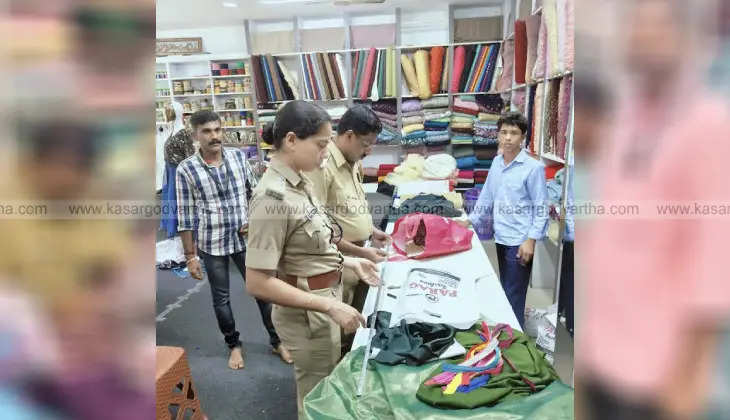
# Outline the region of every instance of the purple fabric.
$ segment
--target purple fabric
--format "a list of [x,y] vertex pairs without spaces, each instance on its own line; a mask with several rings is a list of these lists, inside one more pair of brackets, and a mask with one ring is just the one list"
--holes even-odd
[[411,112],[418,111],[422,110],[422,105],[420,100],[407,100],[402,102],[401,112]]

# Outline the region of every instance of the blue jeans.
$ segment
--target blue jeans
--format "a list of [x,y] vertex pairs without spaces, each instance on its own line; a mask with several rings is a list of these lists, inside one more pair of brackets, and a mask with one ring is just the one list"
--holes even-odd
[[519,246],[507,246],[496,243],[499,269],[500,281],[510,304],[521,326],[524,328],[524,320],[526,296],[532,267],[532,259],[528,264],[523,266],[517,256]]
[[[233,260],[245,282],[245,250],[228,256],[214,256],[198,250],[200,256],[203,261],[210,285],[215,313],[221,333],[224,335],[224,339],[229,348],[241,346],[240,334],[236,329],[235,322],[230,303],[230,287],[229,258]],[[272,347],[277,348],[281,341],[276,332],[271,317],[272,305],[268,302],[259,299],[255,299],[261,315],[264,326],[268,333]]]

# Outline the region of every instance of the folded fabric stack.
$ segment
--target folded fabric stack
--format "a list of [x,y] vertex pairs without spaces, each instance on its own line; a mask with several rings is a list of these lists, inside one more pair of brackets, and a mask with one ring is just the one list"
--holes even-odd
[[424,123],[423,108],[420,100],[407,100],[402,103],[401,111],[402,113],[402,122],[403,128],[401,133],[403,137],[402,142],[403,145],[412,146],[419,146],[425,144],[426,138],[426,133]]
[[461,158],[474,156],[474,150],[472,145],[452,145],[452,154],[456,159]]
[[377,170],[377,178],[378,182],[382,182],[387,175],[395,170],[395,168],[399,165],[393,164],[380,164]]
[[464,170],[473,169],[487,169],[487,170],[491,167],[492,161],[491,159],[487,160],[481,160],[474,156],[469,157],[459,158],[457,160],[457,167],[460,169],[466,169]]
[[446,86],[448,77],[447,72],[448,68],[446,51],[444,47],[436,46],[428,50],[424,49],[420,49],[411,55],[404,53],[401,56],[401,65],[405,83],[411,95],[424,99],[429,99],[432,95],[446,90]]
[[281,61],[268,54],[266,55],[255,55],[251,57],[252,67],[252,75],[255,80],[255,85],[257,97],[259,102],[271,102],[298,99],[298,86],[295,85],[292,75]]
[[438,147],[440,150],[450,143],[451,136],[448,130],[449,129],[451,112],[448,108],[448,97],[434,97],[421,102],[424,109],[425,128],[427,135],[426,144],[430,147]]
[[450,127],[452,132],[452,144],[472,144],[473,140],[473,130],[474,122],[479,113],[479,109],[473,97],[459,97],[455,99],[454,104]]
[[496,150],[498,143],[498,130],[496,122],[478,120],[474,124],[474,146],[493,146]]
[[277,111],[276,109],[258,109],[258,120],[262,127],[268,123],[274,123]]
[[[479,112],[483,113],[494,114],[498,119],[500,115],[504,110],[504,101],[500,94],[489,94],[487,95],[480,95],[476,96],[474,102],[477,104]],[[462,100],[466,97],[462,96]]]
[[372,102],[371,107],[382,123],[383,129],[377,138],[377,143],[396,143],[400,142],[401,136],[397,128],[397,104],[395,99],[384,99],[373,103]]
[[335,53],[311,53],[300,55],[300,64],[304,78],[305,94],[308,99],[321,100],[342,99],[347,98],[346,85],[343,81],[345,72],[344,60],[341,54]]
[[351,85],[353,97],[363,99],[371,98],[372,100],[377,101],[381,98],[392,98],[396,96],[395,61],[395,50],[391,47],[387,49],[376,50],[374,47],[369,50],[356,51],[352,53],[353,76]]
[[475,170],[474,172],[474,176],[475,186],[480,186],[484,184],[488,175],[488,170],[481,169],[479,170]]
[[474,187],[475,183],[474,172],[470,170],[459,170],[457,179],[457,183],[456,188],[463,189],[468,189]]

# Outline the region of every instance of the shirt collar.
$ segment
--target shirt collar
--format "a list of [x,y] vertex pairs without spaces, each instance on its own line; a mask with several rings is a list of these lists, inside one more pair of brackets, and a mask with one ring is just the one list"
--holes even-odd
[[502,157],[502,164],[505,168],[510,165],[514,162],[524,163],[525,161],[528,157],[526,149],[522,148],[524,149],[521,149],[517,156],[511,161],[509,165],[505,163],[503,155],[501,155]]
[[[202,156],[202,154],[200,150],[200,148],[198,148],[195,153],[202,165],[206,166],[210,168],[219,168],[216,166],[208,164]],[[226,155],[226,151],[225,147],[222,147],[222,161],[223,159],[222,166],[225,162]]]
[[348,162],[337,145],[333,140],[328,145],[329,151],[335,163],[338,168],[344,164]]
[[270,169],[274,170],[285,178],[292,186],[297,187],[303,180],[300,174],[295,171],[290,167],[279,160],[280,159],[273,158],[270,163]]

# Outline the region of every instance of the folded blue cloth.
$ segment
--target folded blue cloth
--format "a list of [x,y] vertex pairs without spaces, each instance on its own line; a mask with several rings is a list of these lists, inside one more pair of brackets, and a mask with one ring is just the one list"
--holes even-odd
[[433,137],[445,135],[449,135],[449,131],[445,130],[440,130],[442,131],[426,131],[427,138],[428,137]]
[[494,138],[487,138],[480,136],[474,136],[473,139],[473,143],[476,145],[498,145],[498,139]]
[[410,133],[403,138],[408,139],[426,138],[426,131],[424,130],[418,130]]
[[457,169],[472,169],[476,168],[481,169],[490,169],[492,162],[492,160],[480,160],[473,156],[468,157],[460,158],[457,159]]

